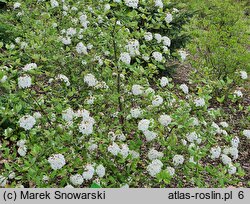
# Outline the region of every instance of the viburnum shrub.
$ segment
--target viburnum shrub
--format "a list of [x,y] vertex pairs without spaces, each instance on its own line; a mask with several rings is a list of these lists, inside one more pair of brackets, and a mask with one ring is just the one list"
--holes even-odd
[[[175,58],[185,59],[187,53],[183,50],[181,26],[186,20],[186,14],[166,1],[157,0],[151,1],[126,0],[102,1],[48,1],[38,0],[35,4],[32,0],[23,2],[14,2],[7,4],[11,10],[16,28],[20,33],[13,43],[1,44],[0,99],[0,128],[1,144],[0,148],[1,168],[0,185],[4,187],[95,187],[149,187],[184,186],[189,185],[202,187],[211,185],[215,187],[238,183],[244,172],[238,162],[238,147],[241,137],[249,137],[249,131],[245,130],[239,136],[232,134],[230,125],[221,118],[221,109],[209,109],[210,91],[206,90],[196,93],[191,92],[186,84],[176,85],[168,77],[152,78],[161,69],[166,69],[168,62]],[[208,177],[211,183],[207,184]]]

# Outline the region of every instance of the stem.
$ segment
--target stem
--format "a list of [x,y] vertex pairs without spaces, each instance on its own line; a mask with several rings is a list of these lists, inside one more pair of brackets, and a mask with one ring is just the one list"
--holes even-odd
[[[123,108],[121,100],[121,83],[120,70],[117,64],[118,64],[117,49],[117,47],[115,39],[115,35],[116,21],[115,23],[111,34],[112,38],[114,53],[115,66],[117,71],[117,91],[119,96],[118,97],[118,109],[119,113],[123,113]],[[124,131],[124,127],[123,126],[124,122],[124,118],[122,114],[118,114],[120,115],[119,121],[122,126],[123,131]]]

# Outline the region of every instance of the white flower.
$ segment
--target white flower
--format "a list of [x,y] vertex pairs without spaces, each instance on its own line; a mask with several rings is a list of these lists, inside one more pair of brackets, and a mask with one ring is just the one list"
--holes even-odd
[[37,119],[41,118],[42,116],[40,112],[35,112],[33,115],[34,118]]
[[250,139],[250,130],[243,130],[243,134],[246,138],[247,136],[247,139]]
[[129,6],[127,7],[137,8],[138,6],[138,4],[139,0],[125,0],[125,5]]
[[162,39],[162,36],[160,34],[156,33],[155,35],[154,33],[154,37],[157,41],[157,43],[161,43]]
[[188,55],[186,51],[181,50],[179,51],[178,51],[182,61],[186,61],[185,60]]
[[148,130],[150,124],[150,120],[144,119],[143,119],[139,121],[138,125],[138,129],[142,131],[144,131]]
[[2,83],[6,82],[6,81],[8,77],[5,75],[0,79],[1,84]]
[[146,89],[145,92],[146,95],[153,94],[155,94],[155,90],[150,87]]
[[89,22],[87,19],[87,15],[83,14],[79,17],[81,25],[86,29],[87,29]]
[[238,159],[238,152],[239,152],[237,148],[235,147],[230,147],[229,149],[229,153],[232,155],[234,160]]
[[153,106],[158,106],[162,104],[163,102],[163,98],[161,96],[157,95],[156,95],[153,100],[152,103]]
[[120,57],[120,61],[121,61],[126,64],[130,64],[131,62],[131,58],[129,53],[125,52],[122,52],[124,53],[121,53]]
[[122,148],[121,148],[119,153],[121,154],[123,158],[126,158],[127,157],[129,153],[129,149],[127,144],[122,144]]
[[14,179],[16,176],[15,172],[11,172],[8,177],[10,179]]
[[171,41],[169,37],[165,36],[162,37],[163,45],[169,47],[170,47],[171,43]]
[[76,175],[71,175],[70,177],[70,181],[73,185],[78,186],[82,184],[83,182],[83,177],[79,174],[74,174]]
[[20,156],[24,157],[26,155],[27,151],[27,149],[25,145],[24,146],[20,146],[17,151]]
[[186,94],[190,93],[189,92],[189,89],[187,85],[185,84],[181,84],[180,87],[182,91]]
[[172,119],[170,116],[165,114],[166,115],[161,115],[158,120],[160,123],[161,124],[164,126],[167,126],[171,123]]
[[95,76],[91,74],[88,74],[84,76],[84,82],[88,84],[89,87],[93,87],[97,85],[98,83],[98,82],[95,77]]
[[72,36],[76,35],[77,32],[75,28],[68,28],[66,31],[66,35],[68,36]]
[[238,146],[240,142],[239,138],[237,136],[235,137],[231,140],[231,143],[232,147],[238,148]]
[[235,90],[234,93],[235,96],[239,97],[243,97],[243,93],[239,90]]
[[227,122],[220,122],[220,125],[225,128],[227,128],[229,126]]
[[84,55],[88,54],[87,49],[86,45],[85,47],[82,42],[79,42],[76,46],[76,50],[78,54],[86,54]]
[[160,83],[161,87],[164,87],[168,85],[169,83],[169,81],[167,77],[163,77],[160,79]]
[[139,95],[143,94],[144,88],[140,85],[135,84],[135,85],[132,86],[132,91],[133,95]]
[[198,136],[196,132],[191,132],[193,133],[188,133],[186,136],[187,140],[192,143],[198,140]]
[[247,79],[248,77],[248,76],[247,72],[243,71],[240,71],[240,75],[242,79]]
[[228,173],[231,174],[231,175],[236,173],[237,169],[236,167],[231,164],[229,164]]
[[151,41],[153,38],[153,36],[151,32],[146,32],[144,36],[145,40],[147,41]]
[[100,166],[99,164],[96,168],[96,171],[97,175],[101,178],[105,176],[105,167],[104,166],[100,164]]
[[62,43],[65,45],[70,45],[71,43],[71,38],[70,37],[66,37],[64,38],[60,38]]
[[159,152],[153,148],[154,149],[151,149],[148,153],[148,157],[150,160],[161,159],[163,157],[163,153],[161,152]]
[[56,0],[52,0],[50,1],[51,3],[52,8],[58,7],[59,5],[59,4]]
[[93,133],[93,126],[95,122],[95,120],[91,117],[89,117],[85,119],[83,117],[83,119],[79,126],[79,131],[84,135],[89,135]]
[[23,76],[18,78],[18,84],[19,88],[29,88],[31,85],[31,77],[27,75],[25,75]]
[[0,187],[5,187],[7,183],[7,178],[1,175],[0,176]]
[[196,107],[203,107],[205,105],[205,101],[204,98],[197,98],[199,99],[195,99],[194,102]]
[[26,130],[30,130],[35,125],[36,121],[34,117],[29,115],[27,115],[23,116],[21,119],[20,117],[19,123],[20,127],[24,128]]
[[109,152],[115,156],[117,156],[120,151],[120,147],[114,142],[113,144],[108,147],[108,152]]
[[26,64],[24,67],[23,69],[22,67],[23,71],[29,71],[33,69],[36,69],[37,68],[37,64],[35,63],[29,63],[31,64]]
[[139,41],[135,39],[131,39],[128,43],[125,48],[126,48],[129,53],[131,57],[136,57],[134,56],[140,55],[139,47],[140,45],[139,46]]
[[155,4],[155,7],[163,8],[163,4],[162,0],[154,0]]
[[56,154],[52,155],[52,156],[48,158],[48,162],[49,162],[52,169],[56,170],[60,169],[66,164],[64,156],[61,154]]
[[21,4],[22,3],[16,2],[15,2],[13,6],[14,9],[20,8]]
[[94,167],[90,164],[89,164],[87,166],[86,164],[86,169],[85,173],[84,171],[82,175],[83,179],[87,180],[91,180],[93,177],[95,171]]
[[230,159],[227,155],[223,154],[221,155],[221,159],[224,165],[227,165],[231,163],[232,162],[231,157]]
[[140,108],[132,108],[130,111],[131,116],[134,118],[139,118],[141,116],[142,112]]
[[220,157],[221,152],[221,148],[219,146],[217,147],[212,147],[210,151],[211,155],[212,160],[213,159],[216,159]]
[[160,160],[156,159],[157,160],[153,160],[147,167],[147,170],[149,174],[153,177],[154,177],[159,173],[160,173],[161,170],[163,166],[163,164]]
[[129,150],[131,151],[129,152],[133,159],[136,159],[140,157],[140,154],[137,152],[133,150]]
[[70,83],[68,77],[66,77],[66,76],[62,74],[58,74],[56,78],[57,79],[62,81],[67,85],[65,86],[70,86]]
[[147,131],[143,131],[144,136],[146,137],[146,141],[149,142],[156,138],[157,137],[157,133],[156,133],[152,131],[146,130]]
[[173,176],[175,173],[175,169],[172,167],[167,167],[167,170],[170,176]]
[[184,163],[184,157],[181,155],[175,155],[173,158],[173,162],[175,166],[177,166]]
[[163,57],[161,53],[156,51],[152,53],[153,58],[157,61],[160,62],[163,60]]
[[167,12],[165,19],[165,20],[168,24],[172,22],[173,18],[172,14],[168,13]]
[[62,112],[62,117],[65,121],[69,122],[73,120],[74,114],[74,110],[73,112],[72,108],[69,108],[65,110]]

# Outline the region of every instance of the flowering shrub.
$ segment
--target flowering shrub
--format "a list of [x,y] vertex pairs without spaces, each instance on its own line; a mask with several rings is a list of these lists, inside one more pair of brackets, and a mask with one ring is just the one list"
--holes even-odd
[[237,134],[223,116],[223,110],[210,108],[211,93],[205,86],[204,91],[190,91],[188,84],[176,85],[171,78],[165,76],[156,78],[160,70],[165,70],[171,60],[185,60],[186,55],[181,27],[186,22],[188,14],[169,3],[160,0],[144,1],[131,0],[95,1],[89,2],[81,1],[37,0],[39,1],[10,2],[8,6],[15,21],[16,28],[22,32],[12,43],[2,43],[0,75],[0,137],[0,186],[5,187],[88,187],[92,186],[111,187],[168,187],[199,186],[197,187],[237,185],[245,174],[238,160],[240,141],[249,139],[249,130],[245,129]]

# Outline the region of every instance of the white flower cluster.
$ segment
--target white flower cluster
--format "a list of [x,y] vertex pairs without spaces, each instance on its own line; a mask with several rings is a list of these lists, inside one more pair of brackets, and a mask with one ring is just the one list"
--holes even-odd
[[54,8],[59,6],[59,5],[58,1],[54,0],[49,1],[51,2],[51,7]]
[[234,92],[234,96],[237,97],[242,98],[243,96],[243,92],[242,94],[241,90],[235,90]]
[[148,130],[150,124],[150,120],[144,119],[143,119],[139,121],[138,125],[138,129],[142,131],[144,131]]
[[135,85],[132,86],[132,94],[135,95],[142,95],[144,92],[144,88],[140,85],[135,84]]
[[65,110],[62,112],[62,118],[66,121],[68,122],[72,122],[75,115],[74,110],[73,112],[72,108],[69,108]]
[[140,45],[139,46],[139,41],[135,39],[133,39],[129,40],[129,41],[125,48],[126,48],[131,57],[134,57],[140,55],[139,47]]
[[113,144],[108,147],[108,152],[109,152],[115,156],[117,156],[119,153],[123,158],[127,158],[127,156],[131,153],[135,153],[131,151],[130,152],[128,145],[126,144],[122,144],[120,149],[119,145],[114,142],[113,143]]
[[184,157],[181,155],[175,155],[173,158],[173,162],[175,166],[177,166],[184,163]]
[[167,126],[171,123],[172,119],[169,115],[163,114],[165,115],[160,115],[160,116],[158,120],[160,123],[162,125],[166,127]]
[[163,153],[158,151],[153,148],[148,152],[148,157],[150,160],[161,159],[163,157]]
[[79,131],[84,135],[88,135],[92,134],[93,130],[93,126],[95,123],[95,121],[93,117],[91,117],[89,112],[85,110],[83,110],[82,113],[82,121],[79,126]]
[[180,88],[185,94],[188,94],[189,93],[189,89],[187,85],[186,84],[182,84],[181,83]]
[[25,75],[21,77],[18,77],[18,84],[19,88],[29,88],[31,85],[31,77],[27,75]]
[[211,155],[211,158],[214,159],[218,159],[220,156],[221,152],[221,148],[218,146],[216,147],[212,147],[210,151]]
[[36,122],[36,120],[33,116],[29,115],[27,115],[23,116],[21,119],[20,117],[19,123],[20,127],[25,128],[23,129],[28,130],[32,129]]
[[199,99],[195,99],[194,102],[196,107],[201,107],[205,106],[205,102],[204,98],[197,98]]
[[168,172],[170,176],[174,176],[175,172],[175,169],[172,167],[167,167],[166,169]]
[[188,133],[186,136],[187,140],[192,143],[194,143],[196,140],[197,144],[200,144],[201,143],[201,139],[197,133],[195,132],[190,132],[192,133]]
[[125,0],[125,5],[129,6],[127,7],[137,8],[138,6],[138,4],[139,0]]
[[21,7],[21,3],[17,2],[15,2],[13,6],[14,9],[17,9]]
[[160,62],[164,59],[163,58],[162,53],[156,51],[152,53],[153,58],[157,61]]
[[37,68],[37,64],[35,63],[30,63],[28,64],[27,64],[22,68],[24,72],[25,71],[29,71]]
[[88,54],[87,47],[83,45],[85,44],[81,43],[83,42],[79,42],[76,46],[76,50],[78,54],[82,54],[87,55]]
[[163,4],[162,0],[154,0],[155,4],[155,7],[163,8]]
[[248,139],[250,139],[250,130],[244,130],[243,133],[244,136]]
[[130,111],[130,113],[133,119],[134,118],[139,118],[142,114],[142,110],[139,108],[132,108]]
[[129,53],[125,52],[124,52],[120,54],[120,61],[121,61],[126,64],[130,64],[131,62],[131,58]]
[[161,96],[157,95],[155,96],[154,97],[154,98],[152,102],[152,105],[155,107],[160,106],[163,102],[163,98]]
[[145,40],[147,41],[151,41],[153,38],[153,36],[151,32],[146,32],[144,35]]
[[248,75],[246,71],[240,71],[240,75],[243,80],[244,78],[244,80],[248,78]]
[[0,176],[0,187],[5,187],[7,183],[7,178],[1,175]]
[[74,174],[76,175],[71,175],[70,177],[70,181],[73,185],[78,186],[82,184],[84,180],[82,176],[79,174]]
[[160,83],[161,87],[166,87],[169,83],[169,81],[167,77],[163,77],[160,79]]
[[182,61],[186,61],[185,60],[188,55],[186,51],[182,50],[178,51],[178,52],[180,56]]
[[154,160],[147,166],[147,170],[149,174],[153,177],[154,177],[159,173],[160,173],[163,166],[163,164],[160,160],[156,159]]
[[89,22],[87,19],[87,15],[83,14],[79,17],[79,18],[81,25],[86,29],[87,29]]
[[88,74],[84,76],[84,82],[88,84],[89,87],[93,87],[97,85],[98,83],[98,82],[94,75],[90,74]]
[[24,140],[20,140],[17,142],[17,146],[19,147],[17,151],[19,155],[23,157],[24,156],[25,156],[27,152],[27,148],[25,144],[27,142]]
[[52,169],[55,170],[61,169],[66,163],[65,160],[64,156],[61,154],[56,154],[52,155],[52,156],[48,158],[48,162],[49,162]]
[[172,22],[173,21],[173,17],[171,13],[167,13],[165,19],[165,20],[168,24]]
[[70,86],[70,83],[68,77],[66,77],[66,76],[62,74],[58,74],[56,78],[58,80],[64,81],[63,82],[67,85],[65,86]]
[[94,167],[90,164],[87,164],[85,168],[86,168],[86,169],[85,173],[84,171],[82,175],[83,179],[87,180],[91,180],[92,179],[95,172],[95,171]]

